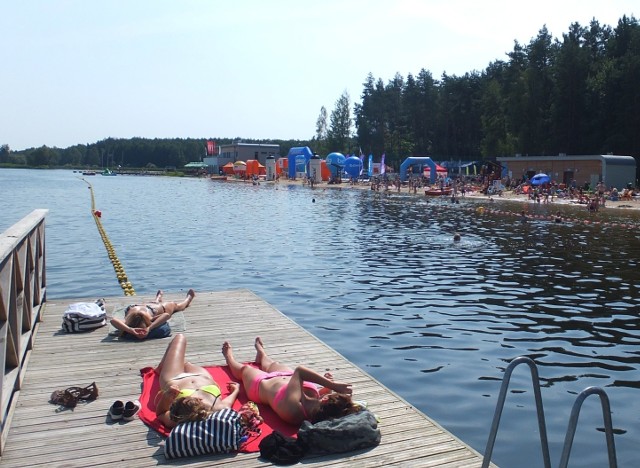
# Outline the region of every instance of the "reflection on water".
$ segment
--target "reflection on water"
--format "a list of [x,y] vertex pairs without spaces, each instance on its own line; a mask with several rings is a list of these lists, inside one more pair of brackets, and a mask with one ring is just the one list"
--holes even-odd
[[[558,462],[570,413],[576,395],[589,385],[604,387],[611,400],[619,466],[638,466],[640,364],[637,265],[640,260],[640,243],[637,213],[613,209],[594,215],[575,207],[498,203],[501,213],[489,213],[490,203],[467,200],[458,205],[412,196],[353,190],[323,190],[265,184],[258,186],[202,180],[120,176],[86,178],[92,183],[104,226],[138,294],[157,290],[249,288],[477,449],[484,451],[504,368],[515,356],[528,355],[539,363],[553,464]],[[0,171],[2,230],[35,208],[50,208],[47,226],[48,297],[122,295],[91,216],[87,184],[69,171]],[[494,453],[494,462],[509,467],[541,465],[531,384],[523,367],[514,374]],[[585,401],[570,458],[572,466],[604,466],[607,460],[600,405],[593,396]],[[558,224],[540,216],[559,210],[570,221]],[[532,219],[522,224],[516,214],[525,209]],[[454,232],[462,233],[461,243],[451,241]],[[488,209],[482,214],[475,209],[481,204]]]

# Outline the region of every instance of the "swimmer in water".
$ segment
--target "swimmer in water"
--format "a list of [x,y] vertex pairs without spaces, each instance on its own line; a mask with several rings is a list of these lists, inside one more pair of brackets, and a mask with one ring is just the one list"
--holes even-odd
[[525,221],[526,223],[528,219],[526,214],[524,210],[522,211],[521,212],[521,220],[524,224]]

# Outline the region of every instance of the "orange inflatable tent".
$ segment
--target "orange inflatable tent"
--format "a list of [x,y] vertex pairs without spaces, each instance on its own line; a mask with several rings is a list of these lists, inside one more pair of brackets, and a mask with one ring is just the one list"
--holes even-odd
[[232,162],[230,162],[225,165],[222,168],[224,174],[233,175],[234,173],[234,166]]
[[284,157],[280,157],[277,161],[276,165],[278,173],[284,172],[287,173],[288,171],[288,158]]
[[323,181],[329,181],[331,177],[331,173],[330,169],[327,165],[326,161],[325,160],[321,160],[321,177]]
[[246,163],[246,171],[245,176],[250,177],[254,175],[258,176],[262,175],[266,175],[266,169],[264,165],[260,164],[258,160],[247,160]]

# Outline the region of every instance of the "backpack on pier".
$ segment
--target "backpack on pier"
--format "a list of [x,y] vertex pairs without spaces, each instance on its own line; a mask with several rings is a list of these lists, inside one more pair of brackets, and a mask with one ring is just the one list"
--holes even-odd
[[67,332],[71,333],[89,331],[99,328],[106,325],[106,311],[104,299],[100,299],[91,303],[76,303],[70,304],[67,310],[63,313],[62,322],[62,329]]

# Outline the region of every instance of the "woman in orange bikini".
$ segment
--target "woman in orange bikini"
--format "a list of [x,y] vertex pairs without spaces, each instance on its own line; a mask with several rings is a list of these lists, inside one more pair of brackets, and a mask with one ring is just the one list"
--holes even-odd
[[159,375],[161,389],[156,398],[156,415],[163,424],[170,428],[182,422],[204,420],[212,413],[227,408],[231,408],[238,395],[240,387],[237,382],[230,382],[226,389],[231,393],[222,399],[220,389],[214,379],[204,368],[185,361],[186,339],[183,334],[177,334],[170,343],[161,361],[155,370]]
[[350,384],[335,382],[329,372],[323,376],[303,366],[298,366],[294,370],[273,360],[266,354],[261,338],[257,337],[255,341],[256,355],[255,362],[259,364],[260,368],[242,364],[235,360],[231,346],[227,341],[223,345],[222,352],[234,377],[242,381],[248,397],[253,401],[268,404],[284,421],[299,426],[305,419],[314,422],[338,417],[359,411],[362,408],[351,400],[352,388]]
[[127,334],[138,339],[154,338],[154,330],[156,330],[170,319],[173,313],[184,310],[188,307],[195,296],[194,289],[189,289],[186,297],[181,303],[173,302],[162,302],[163,292],[159,290],[154,301],[140,305],[131,305],[126,308],[125,313],[125,319],[112,318],[110,323],[123,334]]

